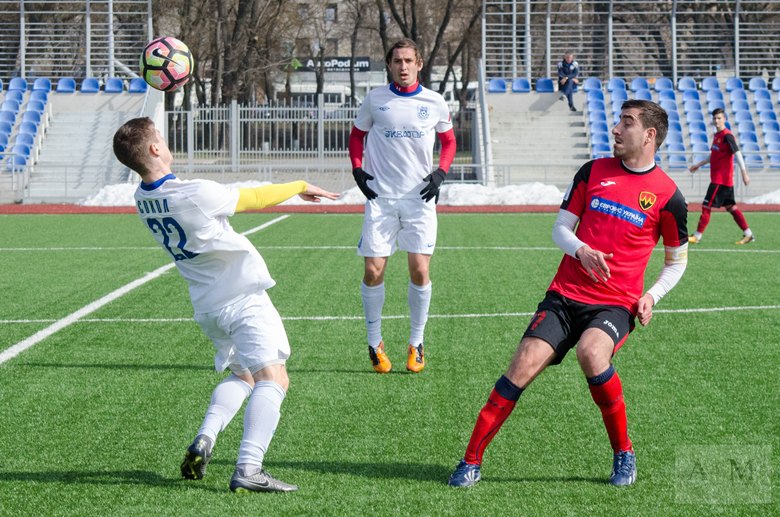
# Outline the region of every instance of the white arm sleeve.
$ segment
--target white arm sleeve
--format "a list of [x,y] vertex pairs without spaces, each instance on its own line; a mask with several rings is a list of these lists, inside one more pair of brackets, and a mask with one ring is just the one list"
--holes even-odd
[[576,215],[566,210],[561,209],[553,226],[552,233],[552,238],[556,245],[565,253],[577,259],[576,251],[586,244],[577,238],[574,231],[579,219]]
[[687,254],[688,244],[686,243],[678,247],[665,247],[665,264],[660,273],[658,278],[653,286],[646,293],[651,295],[654,301],[654,305],[658,303],[662,297],[668,293],[679,281],[685,271],[687,264]]
[[735,153],[735,157],[738,165],[741,172],[745,172],[746,171],[746,167],[743,156],[741,150]]

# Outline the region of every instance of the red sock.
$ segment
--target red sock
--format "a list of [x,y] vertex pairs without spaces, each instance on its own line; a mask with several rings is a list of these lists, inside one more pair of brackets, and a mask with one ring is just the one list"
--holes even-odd
[[702,212],[697,228],[697,230],[700,234],[704,232],[710,220],[711,210],[707,208],[703,208]]
[[[608,370],[599,376],[588,379],[590,392],[595,403],[599,406],[612,448],[616,453],[622,451],[633,451],[631,442],[627,432],[627,419],[622,387],[619,377],[611,365]],[[602,382],[597,385],[593,382]],[[606,376],[607,380],[603,381]]]
[[[503,377],[496,383],[496,387],[492,390],[487,402],[480,412],[465,453],[464,459],[467,463],[476,464],[482,464],[482,456],[488,445],[499,430],[514,408],[522,390],[509,382],[507,378]],[[504,381],[512,386],[509,390],[501,389]],[[503,392],[505,396],[500,395],[499,390]]]
[[742,212],[737,208],[733,208],[730,212],[736,223],[737,223],[741,230],[745,231],[748,227],[747,222]]

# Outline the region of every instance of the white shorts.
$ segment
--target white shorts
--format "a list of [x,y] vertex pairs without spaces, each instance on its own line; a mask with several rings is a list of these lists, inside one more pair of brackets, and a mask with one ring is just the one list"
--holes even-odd
[[267,294],[263,293],[249,295],[235,303],[213,312],[195,314],[194,318],[204,332],[212,341],[216,349],[214,363],[216,371],[222,371],[228,368],[238,375],[254,373],[270,365],[284,364],[290,355],[290,347],[281,318]]
[[436,244],[437,232],[437,223],[436,206],[434,202],[425,202],[420,199],[397,199],[377,198],[366,203],[362,233],[357,249],[357,255],[365,257],[387,257],[393,254],[397,248],[412,253],[432,255]]

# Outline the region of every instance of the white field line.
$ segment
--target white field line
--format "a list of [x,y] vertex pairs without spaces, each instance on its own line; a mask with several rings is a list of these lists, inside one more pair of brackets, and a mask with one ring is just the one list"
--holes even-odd
[[[780,310],[780,305],[766,305],[760,306],[703,307],[699,308],[675,309],[663,309],[653,310],[654,314],[719,313],[723,312],[744,311]],[[183,322],[190,323],[194,321],[191,317],[182,317],[178,318],[80,318],[79,323],[172,323]],[[534,312],[506,312],[502,313],[477,313],[455,314],[429,314],[430,319],[451,319],[521,317],[530,317]],[[287,321],[362,321],[365,317],[361,315],[345,316],[323,316],[293,316],[281,317]],[[0,320],[0,324],[29,324],[54,322],[56,320]],[[383,315],[382,319],[408,319],[408,315]]]
[[[55,321],[50,325],[0,353],[0,364],[2,364],[62,329],[80,320],[111,302],[136,288],[157,278],[169,270],[175,267],[175,263],[169,263],[123,286],[95,301],[60,319]],[[249,235],[287,218],[290,215],[283,215],[247,231],[242,235]]]

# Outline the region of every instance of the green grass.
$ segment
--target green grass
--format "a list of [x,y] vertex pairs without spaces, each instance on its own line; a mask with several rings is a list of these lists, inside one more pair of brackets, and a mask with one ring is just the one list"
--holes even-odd
[[[353,251],[362,225],[360,215],[294,215],[249,237],[262,252],[278,285],[269,292],[285,322],[294,353],[288,363],[291,384],[277,433],[266,458],[266,467],[278,478],[301,485],[299,493],[234,495],[227,488],[241,435],[241,413],[219,439],[206,478],[199,483],[179,480],[179,462],[200,423],[213,387],[223,376],[212,371],[212,349],[193,321],[185,284],[174,270],[136,289],[0,365],[0,515],[642,515],[778,515],[780,431],[778,427],[780,343],[778,261],[780,254],[779,214],[747,213],[758,240],[744,249],[733,244],[741,234],[727,214],[716,212],[702,242],[691,250],[688,269],[680,284],[661,302],[650,326],[637,329],[614,360],[624,384],[631,436],[638,454],[639,478],[635,486],[621,490],[606,485],[612,455],[600,417],[573,356],[544,372],[523,396],[516,409],[486,453],[482,483],[470,490],[452,490],[444,483],[464,450],[478,411],[509,360],[529,318],[546,289],[561,257],[549,237],[554,214],[440,215],[439,247],[432,262],[434,292],[426,338],[429,366],[421,375],[409,375],[403,368],[408,320],[386,318],[382,331],[395,371],[383,377],[372,373],[367,358],[359,288],[363,262]],[[134,215],[0,216],[0,351],[169,261]],[[389,260],[385,315],[405,316],[407,275],[405,256]],[[233,217],[234,228],[243,232],[279,215],[250,214]],[[702,446],[705,454],[693,485],[681,460]],[[716,470],[741,452],[745,462],[737,473]],[[648,282],[655,278],[663,259],[658,251],[649,266]],[[677,311],[721,307],[770,307],[700,312]],[[311,320],[314,315],[347,319]]]

